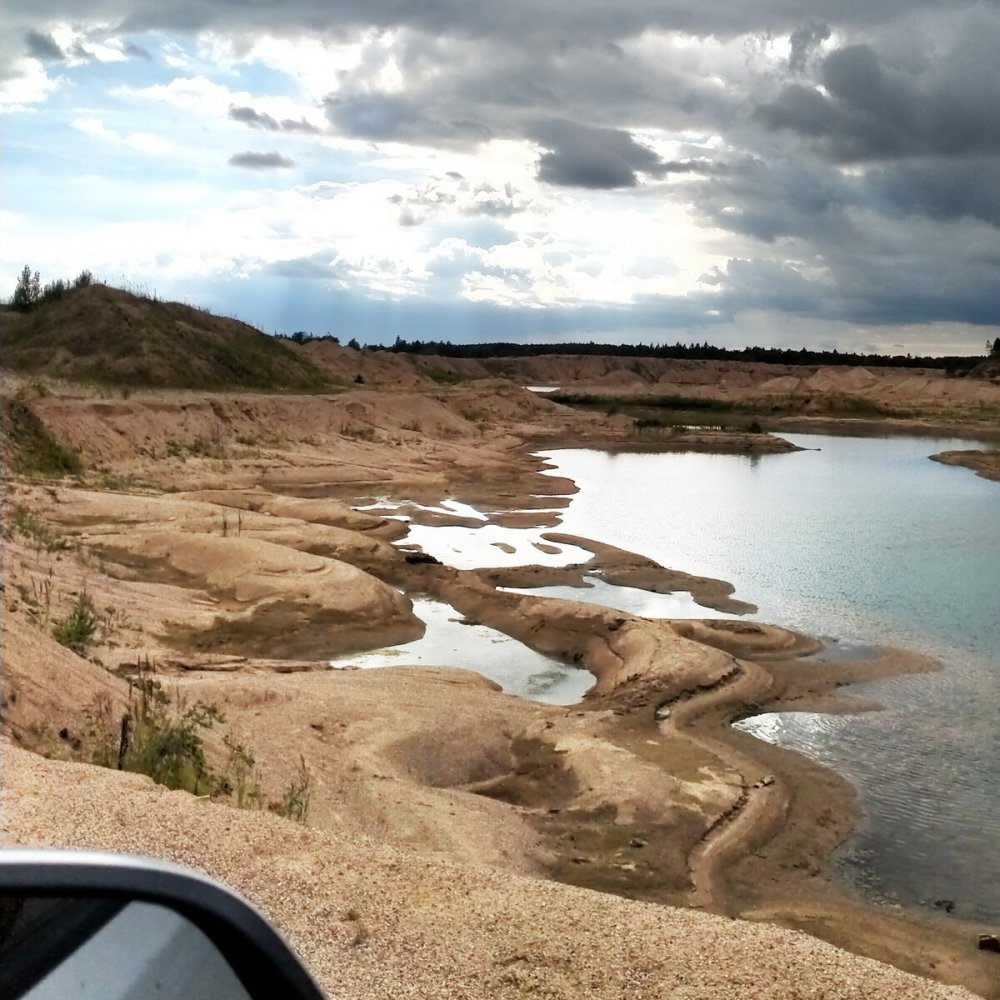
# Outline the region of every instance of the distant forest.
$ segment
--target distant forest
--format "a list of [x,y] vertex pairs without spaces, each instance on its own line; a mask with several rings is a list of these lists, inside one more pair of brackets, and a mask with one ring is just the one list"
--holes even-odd
[[957,373],[969,370],[982,361],[982,357],[953,356],[939,357],[867,354],[848,352],[756,347],[730,349],[713,346],[707,343],[686,345],[682,343],[655,345],[588,343],[532,344],[492,343],[456,344],[438,341],[408,341],[398,337],[391,346],[366,345],[365,350],[474,359],[528,357],[551,355],[576,355],[759,362],[778,364],[839,366],[919,367],[941,369]]

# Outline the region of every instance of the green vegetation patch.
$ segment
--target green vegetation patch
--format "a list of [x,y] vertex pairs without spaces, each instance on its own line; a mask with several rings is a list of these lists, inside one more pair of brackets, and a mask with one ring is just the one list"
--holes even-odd
[[92,764],[146,775],[169,788],[216,796],[229,796],[237,808],[267,809],[293,821],[306,822],[311,796],[311,773],[301,753],[293,774],[277,799],[268,802],[262,788],[262,776],[252,750],[228,734],[222,738],[229,755],[219,770],[210,766],[202,733],[226,721],[217,704],[198,701],[190,704],[177,691],[172,696],[154,675],[149,657],[125,664],[115,672],[129,684],[128,708],[119,715],[108,692],[98,693],[83,711],[85,738],[79,747]]
[[66,617],[56,622],[53,627],[53,636],[57,642],[82,656],[93,639],[98,627],[98,620],[92,600],[87,592],[83,591],[78,596]]
[[[912,410],[888,406],[862,396],[840,393],[795,394],[760,396],[737,401],[707,397],[694,397],[675,395],[619,395],[612,397],[590,393],[557,392],[549,394],[548,398],[556,402],[586,410],[602,412],[611,415],[623,413],[636,419],[638,429],[665,427],[675,424],[719,424],[718,420],[705,419],[713,415],[801,415],[848,417],[886,417],[903,418],[915,416]],[[747,427],[752,433],[755,421]]]
[[3,533],[4,538],[20,536],[33,544],[36,549],[51,552],[68,548],[68,541],[52,529],[51,525],[37,514],[20,504],[13,504],[5,510]]
[[5,397],[2,402],[3,435],[9,466],[16,472],[28,476],[59,477],[69,475],[81,475],[83,464],[78,453],[71,447],[56,440],[46,428],[22,396],[18,395],[13,397]]
[[182,789],[196,794],[214,792],[223,780],[208,767],[201,733],[224,718],[216,705],[199,702],[189,705],[178,699],[171,699],[158,679],[151,677],[148,660],[146,664],[128,665],[120,672],[128,682],[130,690],[128,709],[120,721],[116,718],[110,696],[99,694],[84,712],[91,760],[95,764],[143,774],[172,789]]

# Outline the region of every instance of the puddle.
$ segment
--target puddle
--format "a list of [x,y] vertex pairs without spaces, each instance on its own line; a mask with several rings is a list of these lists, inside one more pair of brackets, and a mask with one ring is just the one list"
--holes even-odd
[[506,693],[549,704],[568,705],[577,703],[596,681],[590,673],[538,653],[503,633],[484,625],[461,624],[462,614],[448,604],[428,599],[415,599],[414,612],[426,625],[425,635],[420,639],[398,646],[331,660],[330,667],[339,668],[354,665],[363,668],[377,668],[391,666],[451,666],[472,670],[500,684]]

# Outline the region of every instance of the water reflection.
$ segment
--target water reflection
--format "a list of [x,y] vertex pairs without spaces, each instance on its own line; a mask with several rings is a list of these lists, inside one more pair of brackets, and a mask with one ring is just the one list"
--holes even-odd
[[448,565],[461,569],[531,565],[561,566],[586,562],[591,558],[591,553],[577,546],[547,542],[542,536],[551,528],[519,529],[504,528],[497,525],[485,525],[476,528],[411,525],[409,533],[402,541],[402,545],[419,545],[423,550]]
[[538,653],[502,632],[480,624],[463,624],[462,614],[448,604],[428,599],[415,599],[414,612],[426,625],[425,636],[412,642],[388,648],[330,660],[331,668],[358,666],[364,668],[422,665],[429,666],[452,666],[472,670],[500,684],[505,692],[549,704],[569,705],[578,702],[595,681],[590,673]]

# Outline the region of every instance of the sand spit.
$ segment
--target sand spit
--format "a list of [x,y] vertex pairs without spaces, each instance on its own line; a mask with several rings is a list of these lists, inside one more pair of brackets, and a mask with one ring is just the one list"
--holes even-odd
[[1000,482],[1000,451],[964,450],[962,451],[948,451],[930,456],[934,461],[949,465],[961,466],[972,470],[980,477]]
[[[90,465],[87,483],[9,481],[5,576],[3,721],[7,736],[3,821],[7,842],[85,845],[146,852],[197,865],[243,889],[275,917],[330,989],[360,996],[962,996],[772,927],[728,919],[741,916],[810,930],[848,948],[989,996],[999,996],[997,957],[975,952],[975,927],[865,906],[829,881],[825,862],[857,820],[853,792],[838,775],[730,729],[732,719],[777,705],[843,710],[861,707],[835,690],[849,680],[929,667],[921,658],[888,653],[871,662],[802,666],[818,642],[756,622],[674,622],[639,618],[585,603],[501,592],[491,571],[460,571],[388,543],[402,532],[386,515],[397,501],[439,506],[446,497],[479,507],[490,522],[556,526],[559,504],[576,486],[547,475],[527,442],[625,439],[630,420],[578,413],[512,388],[485,384],[459,389],[294,398],[152,393],[112,403],[86,394],[37,396],[35,406],[53,435],[77,445]],[[220,771],[225,765],[224,735],[252,749],[269,802],[301,765],[312,781],[309,828],[224,805],[158,789],[139,777],[42,761],[23,750],[76,761],[90,759],[95,716],[116,718],[128,699],[128,683],[111,672],[143,663],[178,702],[218,704],[226,721],[206,735],[206,753]],[[507,696],[475,674],[450,669],[322,670],[324,654],[410,637],[417,627],[408,598],[426,594],[596,676],[593,693],[573,708],[536,705]],[[723,581],[701,580],[595,541],[554,534],[549,541],[579,543],[595,556],[571,571],[653,590],[689,589],[708,605],[746,612]],[[56,644],[50,632],[84,594],[92,600],[100,624],[83,657]],[[720,916],[669,909],[670,905],[697,906]]]

